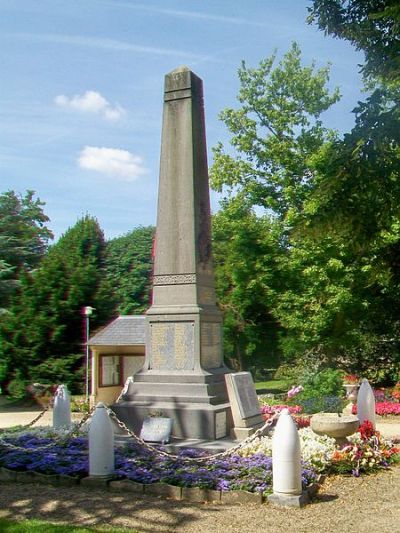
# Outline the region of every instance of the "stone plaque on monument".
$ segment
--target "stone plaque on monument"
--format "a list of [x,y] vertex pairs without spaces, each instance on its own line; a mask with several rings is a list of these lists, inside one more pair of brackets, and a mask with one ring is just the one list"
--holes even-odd
[[233,434],[239,439],[248,437],[254,430],[263,425],[263,419],[260,412],[260,407],[252,377],[249,372],[240,372],[225,375],[227,388],[231,406],[234,423]]
[[245,419],[260,414],[260,407],[252,377],[249,372],[241,372],[239,373],[231,374],[233,388],[237,404],[242,418]]
[[141,431],[140,436],[144,441],[151,442],[160,443],[164,444],[169,443],[171,434],[172,426],[172,421],[170,418],[158,417],[148,417],[144,419]]
[[[155,322],[150,325],[151,331],[151,340],[150,351],[151,365],[153,369],[172,370],[192,370],[194,366],[194,321],[188,321],[186,322]],[[171,353],[174,357],[169,357]]]

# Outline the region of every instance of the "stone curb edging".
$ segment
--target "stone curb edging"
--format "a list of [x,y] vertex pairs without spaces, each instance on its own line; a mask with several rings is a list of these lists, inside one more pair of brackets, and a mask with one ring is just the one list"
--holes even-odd
[[[271,499],[271,503],[286,504],[281,502],[275,502],[272,496],[261,493],[253,493],[241,490],[223,491],[193,487],[181,487],[163,483],[143,484],[127,479],[117,480],[105,477],[93,477],[79,478],[67,475],[49,474],[44,474],[32,471],[14,471],[1,466],[0,471],[0,481],[31,483],[40,483],[55,486],[79,486],[96,489],[101,489],[116,493],[133,493],[141,497],[147,496],[199,503],[240,504],[263,504]],[[303,493],[301,506],[310,502],[316,495],[325,478],[321,476],[317,482],[309,486]],[[297,507],[300,506],[292,503],[288,500],[286,505]]]

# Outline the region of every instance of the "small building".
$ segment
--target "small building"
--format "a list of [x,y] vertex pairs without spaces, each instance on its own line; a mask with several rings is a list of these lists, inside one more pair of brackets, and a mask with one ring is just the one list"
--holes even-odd
[[100,401],[106,404],[113,404],[120,394],[126,379],[139,371],[143,366],[145,355],[145,316],[120,316],[91,337],[88,342],[91,352],[91,391],[90,402],[92,406]]

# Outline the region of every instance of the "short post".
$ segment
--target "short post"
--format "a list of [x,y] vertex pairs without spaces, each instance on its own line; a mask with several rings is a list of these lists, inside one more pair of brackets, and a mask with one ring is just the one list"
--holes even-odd
[[54,396],[53,417],[53,429],[69,428],[71,425],[71,413],[70,398],[68,390],[66,386],[62,384],[58,386]]
[[112,423],[105,406],[101,401],[97,405],[89,427],[89,478],[109,478],[114,472],[114,433]]
[[367,379],[363,379],[360,388],[358,392],[357,401],[357,415],[360,421],[360,425],[367,420],[373,424],[374,430],[376,427],[375,400],[373,390],[369,383]]
[[268,500],[272,503],[284,506],[291,506],[300,507],[309,502],[309,497],[308,493],[302,491],[301,460],[301,454],[300,441],[297,428],[290,414],[288,409],[283,409],[278,420],[273,437],[272,444],[273,489],[273,494],[268,496]]

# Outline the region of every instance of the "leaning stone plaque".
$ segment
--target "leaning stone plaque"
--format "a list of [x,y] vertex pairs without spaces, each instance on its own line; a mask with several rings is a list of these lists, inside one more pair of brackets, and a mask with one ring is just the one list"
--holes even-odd
[[263,420],[260,411],[260,407],[252,377],[249,372],[240,372],[238,373],[232,373],[225,376],[229,398],[231,406],[234,425],[233,432],[234,436],[240,440],[250,435],[254,430],[263,425]]
[[172,419],[164,417],[148,417],[144,419],[141,431],[140,436],[144,441],[164,444],[169,443],[172,429]]

